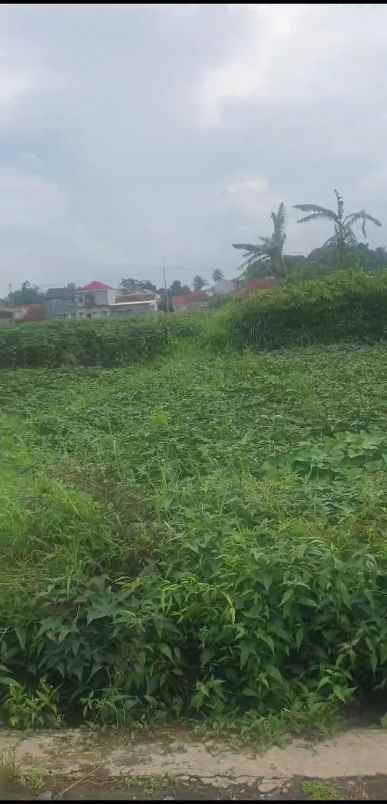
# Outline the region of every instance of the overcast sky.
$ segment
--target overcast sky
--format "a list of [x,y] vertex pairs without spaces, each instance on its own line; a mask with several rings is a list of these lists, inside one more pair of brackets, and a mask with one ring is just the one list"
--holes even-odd
[[387,244],[387,5],[366,4],[332,5],[287,4],[75,5],[4,4],[0,11],[0,294],[28,279],[44,287],[100,279],[116,285],[122,276],[147,277],[160,286],[162,262],[166,262],[169,280],[191,281],[196,272],[208,277],[219,267],[230,277],[236,275],[241,256],[230,244],[271,234],[270,213],[282,199],[288,207],[288,253],[306,253],[330,235],[329,226],[297,225],[292,204],[306,202],[334,205],[333,187],[341,189],[349,212],[364,207],[385,224],[369,234],[370,246]]

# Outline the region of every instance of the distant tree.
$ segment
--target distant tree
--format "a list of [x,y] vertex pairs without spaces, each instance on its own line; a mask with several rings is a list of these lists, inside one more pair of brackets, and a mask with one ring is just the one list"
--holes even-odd
[[199,275],[196,275],[193,280],[193,288],[195,292],[198,292],[202,290],[207,284],[208,286],[208,281]]
[[153,283],[148,280],[139,280],[132,278],[121,278],[120,288],[124,291],[128,293],[133,293],[137,292],[146,291],[156,292],[156,287]]
[[241,278],[244,282],[262,278],[269,277],[273,276],[273,272],[271,262],[271,260],[258,260],[251,263],[246,266],[241,276]]
[[12,305],[18,305],[40,303],[44,302],[44,295],[36,285],[32,286],[29,281],[22,282],[22,284],[20,289],[10,292],[7,298],[7,302]]
[[295,205],[296,209],[309,214],[298,220],[298,223],[304,223],[317,220],[328,220],[332,222],[334,226],[334,234],[324,243],[323,248],[333,247],[338,265],[343,266],[345,259],[349,256],[351,251],[357,244],[357,239],[353,231],[353,226],[357,223],[361,223],[362,231],[364,239],[367,237],[366,228],[367,221],[370,221],[376,225],[381,226],[381,222],[363,210],[344,216],[344,202],[338,191],[335,188],[334,192],[336,196],[337,204],[337,211],[331,210],[321,206],[313,204],[301,204]]
[[[387,253],[384,247],[380,247],[374,250],[370,249],[368,244],[358,243],[347,250],[347,256],[351,258],[351,264],[357,264],[364,269],[371,272],[387,268]],[[310,252],[306,260],[307,266],[317,263],[328,268],[335,268],[337,264],[337,252],[335,244],[329,244],[319,248],[317,248]]]
[[219,282],[224,279],[224,275],[222,271],[219,269],[215,269],[212,274],[212,278],[214,282],[215,283]]
[[171,297],[181,295],[183,295],[191,292],[189,286],[185,285],[182,284],[180,280],[174,280],[169,288],[168,292]]
[[286,267],[283,255],[283,250],[286,238],[285,225],[286,227],[285,206],[281,201],[277,213],[272,212],[271,216],[274,226],[274,230],[271,237],[260,237],[262,244],[232,244],[235,249],[243,249],[246,253],[243,255],[245,259],[241,267],[246,269],[252,264],[261,262],[267,264],[267,273],[260,275],[271,275],[280,278],[286,274]]

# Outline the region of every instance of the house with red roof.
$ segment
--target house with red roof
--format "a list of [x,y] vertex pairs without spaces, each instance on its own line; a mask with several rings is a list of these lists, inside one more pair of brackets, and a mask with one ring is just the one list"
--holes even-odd
[[106,308],[115,303],[117,292],[111,286],[99,281],[93,281],[80,288],[77,292],[77,302],[80,308],[90,308],[94,307],[98,308],[102,307]]
[[153,313],[157,312],[157,294],[151,293],[123,294],[123,293],[102,282],[95,280],[77,289],[72,287],[62,288],[52,288],[47,291],[46,302],[49,318],[60,319],[91,319],[112,317],[116,318],[134,314]]

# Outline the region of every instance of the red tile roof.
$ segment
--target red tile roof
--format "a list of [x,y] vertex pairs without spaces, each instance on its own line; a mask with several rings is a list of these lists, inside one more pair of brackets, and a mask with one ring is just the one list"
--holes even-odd
[[266,278],[251,280],[247,282],[245,286],[236,291],[234,295],[241,296],[248,295],[253,292],[257,290],[269,290],[273,288],[278,284],[277,280],[273,277],[268,277]]
[[171,297],[172,301],[174,305],[186,305],[194,302],[205,301],[209,299],[208,294],[202,291],[197,291],[199,292],[194,292],[178,296]]
[[81,291],[85,291],[100,290],[112,289],[111,286],[107,285],[104,283],[97,281],[93,281],[81,288],[80,289]]

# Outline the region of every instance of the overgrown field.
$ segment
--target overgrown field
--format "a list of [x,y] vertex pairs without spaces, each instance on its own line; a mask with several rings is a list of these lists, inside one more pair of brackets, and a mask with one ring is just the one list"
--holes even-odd
[[387,682],[387,349],[386,345],[311,347],[260,355],[208,356],[188,347],[149,366],[104,369],[34,370],[3,371],[0,376],[0,618],[0,689],[2,721],[17,727],[83,720],[123,724],[141,719],[200,718],[219,723],[238,722],[265,734],[282,728],[301,729],[326,722],[347,699]]

